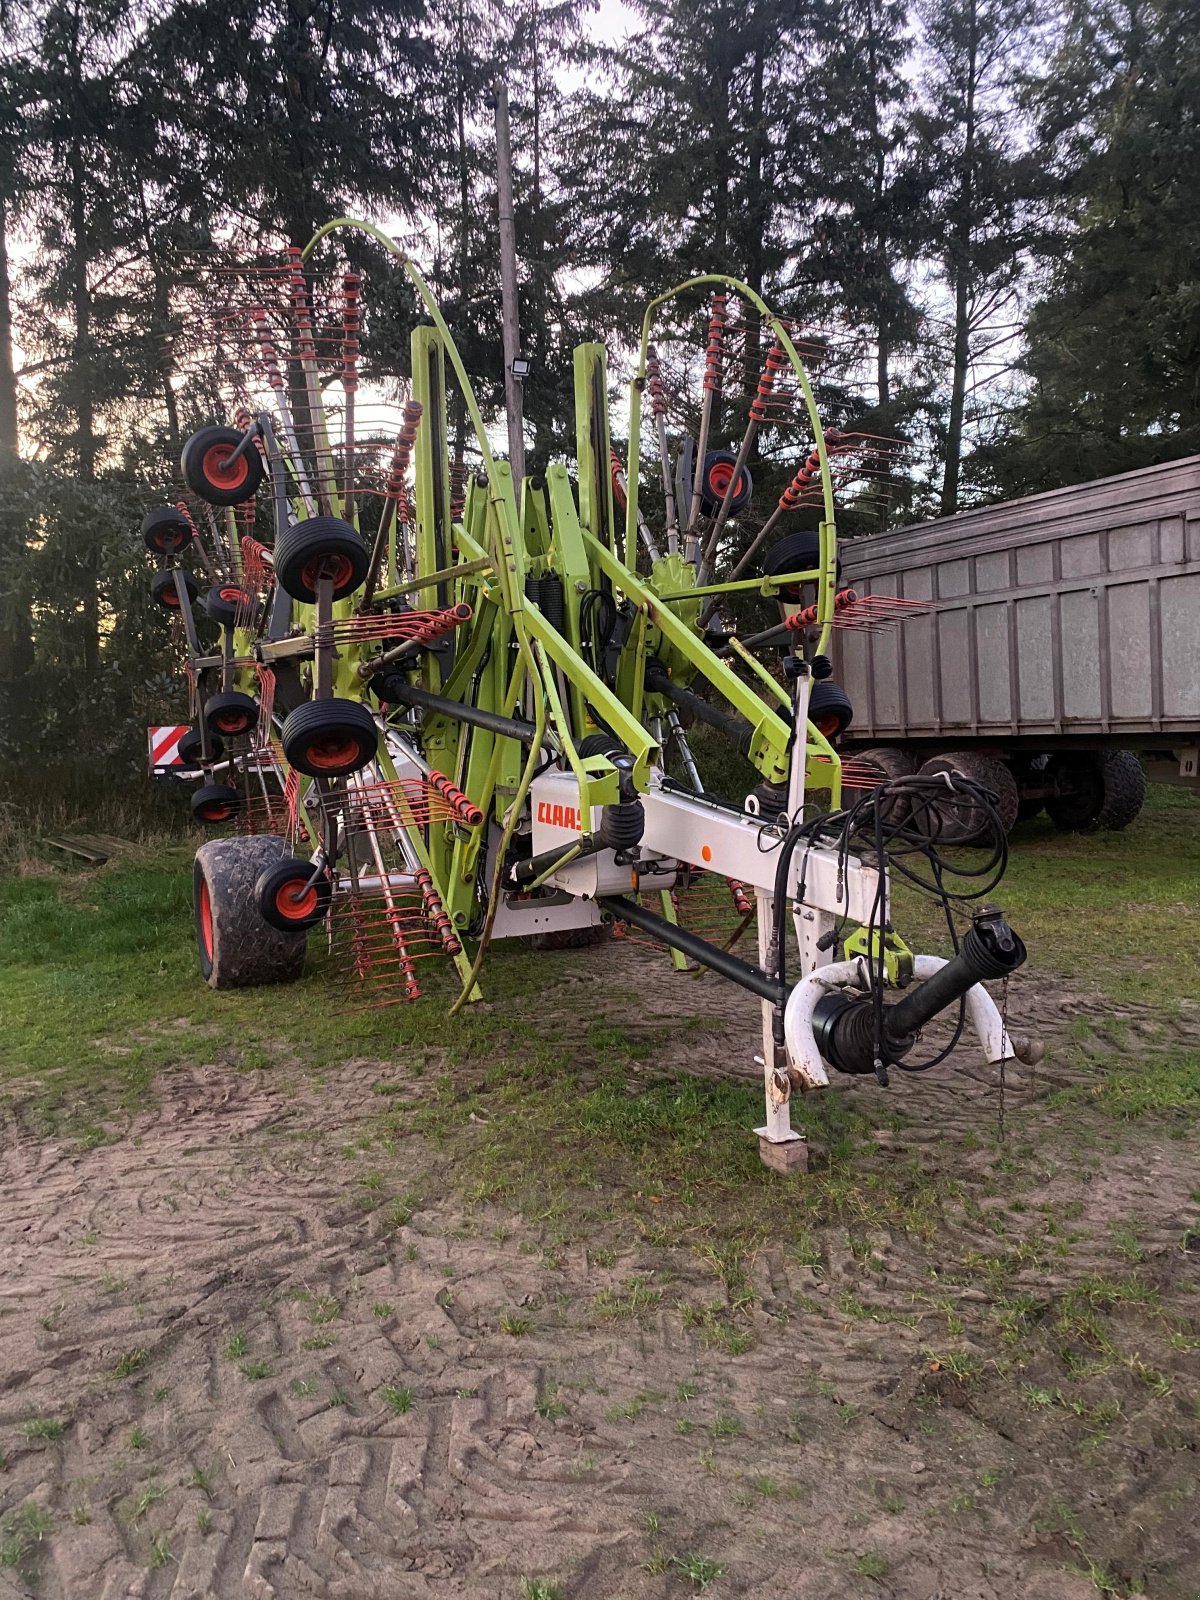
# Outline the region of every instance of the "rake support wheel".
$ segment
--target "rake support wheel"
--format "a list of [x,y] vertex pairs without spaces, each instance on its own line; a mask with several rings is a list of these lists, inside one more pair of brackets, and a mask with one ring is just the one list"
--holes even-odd
[[[179,739],[178,755],[185,766],[199,766],[203,759],[203,745],[199,728],[191,728]],[[224,748],[222,739],[214,733],[210,733],[208,742],[211,761],[221,760]]]
[[223,585],[208,589],[204,598],[204,608],[211,621],[222,627],[234,627],[239,607],[247,605],[247,597],[244,591],[236,586]]
[[343,777],[360,770],[374,758],[378,744],[378,727],[370,711],[361,702],[340,699],[307,701],[290,712],[284,723],[281,736],[284,754],[289,764],[308,776],[330,778]]
[[265,468],[257,447],[254,443],[235,460],[231,459],[244,437],[238,429],[215,426],[202,429],[191,437],[184,446],[181,457],[182,473],[188,488],[202,499],[213,505],[230,506],[240,504],[252,498],[263,480]]
[[333,579],[333,599],[339,600],[354,592],[365,579],[370,557],[365,544],[351,524],[334,516],[317,516],[297,523],[283,531],[277,540],[274,552],[274,567],[278,583],[291,598],[311,604],[317,599],[317,581],[324,574]]
[[179,554],[192,542],[193,532],[191,525],[173,505],[150,510],[143,519],[141,531],[147,549],[157,554]]
[[853,720],[853,705],[846,693],[839,686],[827,678],[813,684],[809,703],[808,718],[827,739],[835,739],[845,732]]
[[234,819],[242,808],[238,791],[228,784],[218,783],[206,783],[192,794],[191,807],[193,816],[200,822],[209,826],[220,826]]
[[[151,595],[156,602],[177,615],[180,609],[176,579],[176,568],[169,568],[155,573],[151,585]],[[198,593],[198,586],[190,571],[183,569],[184,588],[190,604],[194,604]]]
[[261,915],[272,927],[286,933],[305,931],[325,919],[332,897],[332,888],[328,875],[323,873],[313,880],[313,863],[299,858],[285,857],[260,875],[255,887],[256,901]]
[[212,840],[199,847],[194,867],[194,912],[200,970],[210,987],[221,989],[295,981],[302,973],[306,941],[304,932],[283,932],[269,925],[259,912],[255,886],[262,875],[278,865],[288,852],[285,842],[272,834]]
[[244,736],[252,732],[257,724],[260,710],[259,703],[255,698],[239,691],[225,691],[210,696],[205,703],[204,713],[206,724],[213,733],[229,739]]

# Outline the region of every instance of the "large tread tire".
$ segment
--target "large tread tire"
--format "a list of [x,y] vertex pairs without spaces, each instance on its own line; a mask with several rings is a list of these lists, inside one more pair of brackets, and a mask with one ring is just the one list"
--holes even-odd
[[[977,752],[954,752],[929,759],[920,769],[920,776],[935,776],[958,772],[995,795],[995,807],[1005,834],[1010,833],[1017,819],[1020,800],[1017,784],[1010,770],[1000,761]],[[948,796],[946,804],[936,807],[942,826],[938,838],[945,844],[976,845],[988,842],[990,825],[986,813],[967,799],[957,801]]]
[[1087,832],[1103,829],[1119,830],[1129,825],[1140,812],[1145,798],[1145,776],[1133,752],[1118,750],[1061,757],[1051,769],[1067,791],[1046,801],[1047,814],[1058,831]]
[[304,933],[284,933],[270,926],[259,913],[255,891],[258,879],[289,853],[285,841],[272,834],[212,840],[197,850],[194,869],[194,913],[201,974],[210,987],[221,989],[256,986],[293,981],[300,977],[304,965],[306,942]]
[[316,601],[318,575],[324,565],[333,579],[333,599],[339,600],[354,592],[364,581],[370,562],[370,555],[361,537],[349,522],[332,516],[317,516],[297,523],[280,534],[274,547],[274,568],[277,583],[292,599],[310,604]]
[[[853,753],[849,758],[860,771],[875,775],[877,784],[912,776],[917,770],[916,760],[908,751],[891,747],[871,747],[863,751]],[[888,799],[882,810],[884,825],[898,827],[906,821],[912,805],[908,797],[898,795]]]
[[1098,829],[1117,831],[1124,829],[1137,818],[1144,804],[1146,795],[1146,779],[1141,763],[1132,751],[1115,750],[1106,752],[1101,759],[1102,778],[1104,786],[1104,800],[1096,825]]

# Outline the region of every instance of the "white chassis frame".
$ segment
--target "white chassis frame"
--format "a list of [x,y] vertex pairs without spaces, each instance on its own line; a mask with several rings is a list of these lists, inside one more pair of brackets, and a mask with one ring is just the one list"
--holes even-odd
[[[785,1145],[803,1138],[790,1125],[793,1076],[806,1090],[826,1086],[829,1079],[812,1031],[812,1010],[819,995],[834,986],[867,987],[859,962],[832,962],[827,940],[841,920],[865,926],[878,897],[879,875],[875,868],[851,857],[843,861],[829,846],[803,846],[790,863],[787,888],[800,955],[800,976],[785,1006],[785,1047],[774,1044],[771,1002],[762,1000],[763,1054],[766,1120],[756,1131],[766,1144]],[[776,967],[773,930],[777,851],[782,843],[780,830],[752,815],[736,813],[662,787],[661,769],[653,770],[649,790],[642,798],[646,821],[637,868],[617,864],[613,851],[602,851],[567,864],[548,878],[548,883],[588,902],[600,896],[671,887],[680,865],[690,865],[741,881],[756,898],[759,964],[766,972]],[[549,772],[534,780],[531,791],[535,856],[579,842],[578,785],[571,772]],[[968,1013],[989,1063],[1012,1058],[1015,1053],[993,1001],[980,984],[967,995]],[[789,783],[789,815],[800,816],[804,802],[804,754],[810,679],[797,682],[794,752]],[[937,957],[916,956],[915,976],[922,981],[945,964]],[[587,831],[594,832],[600,822],[600,808],[595,809]]]

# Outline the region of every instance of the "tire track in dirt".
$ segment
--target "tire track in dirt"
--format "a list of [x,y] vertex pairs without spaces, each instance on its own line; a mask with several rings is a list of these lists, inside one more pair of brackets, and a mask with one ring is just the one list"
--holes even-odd
[[[555,1574],[573,1600],[666,1600],[684,1588],[666,1557],[701,1551],[728,1569],[714,1593],[848,1600],[881,1591],[918,1599],[1007,1600],[1022,1592],[1078,1600],[1079,1537],[1033,1526],[1057,1496],[1103,1481],[1079,1514],[1113,1530],[1105,1554],[1136,1566],[1138,1525],[1156,1528],[1166,1563],[1148,1593],[1173,1600],[1196,1552],[1179,1496],[1197,1440],[1187,1351],[1154,1357],[1178,1392],[1163,1399],[1135,1375],[1123,1390],[1109,1455],[1080,1468],[1093,1435],[1052,1406],[1018,1412],[990,1365],[1001,1349],[995,1297],[1022,1293],[1050,1305],[1114,1263],[1102,1240],[1113,1217],[1140,1217],[1137,1272],[1167,1295],[1196,1264],[1178,1249],[1187,1192],[1200,1186],[1195,1140],[1098,1154],[1092,1179],[1070,1190],[1081,1236],[1061,1258],[1036,1230],[1038,1203],[1061,1204],[1063,1176],[1047,1172],[999,1241],[988,1220],[1004,1193],[995,1150],[960,1148],[967,1134],[990,1133],[998,1085],[984,1073],[896,1083],[900,1123],[862,1170],[908,1160],[945,1170],[963,1196],[928,1241],[891,1228],[824,1227],[815,1268],[768,1244],[754,1260],[753,1348],[732,1356],[685,1324],[673,1302],[710,1301],[720,1287],[697,1257],[625,1237],[607,1268],[573,1246],[552,1270],[543,1263],[546,1229],[499,1211],[466,1209],[436,1154],[409,1140],[389,1163],[388,1189],[424,1194],[409,1222],[385,1234],[382,1210],[358,1209],[362,1171],[342,1144],[377,1108],[378,1063],[349,1062],[324,1086],[286,1068],[251,1075],[214,1067],[164,1075],[159,1108],[138,1118],[123,1141],[87,1151],[8,1130],[0,1189],[5,1364],[0,1394],[3,1517],[34,1501],[53,1526],[28,1552],[17,1591],[43,1597],[448,1596],[516,1600],[523,1577]],[[699,1050],[694,1033],[672,1051],[675,1063],[723,1074],[756,1046],[757,1008],[738,1000]],[[1073,1079],[1056,1067],[1009,1079],[1012,1145],[1031,1145],[1049,1090]],[[640,1319],[599,1317],[592,1297],[635,1276],[662,1287],[663,1302]],[[695,984],[656,984],[646,1006],[650,1027],[695,1014]],[[1031,1251],[996,1285],[958,1279],[963,1257],[1013,1254],[1027,1234]],[[930,1368],[929,1350],[974,1351],[981,1373],[971,1384]],[[552,996],[613,993],[613,973],[585,970]],[[1061,1387],[1041,1346],[1030,1353],[1029,1383]],[[20,1428],[38,1418],[62,1421],[62,1439],[25,1439]],[[525,1307],[531,1326],[523,1338],[504,1333],[501,1315]],[[866,1554],[885,1564],[880,1584],[858,1569]],[[870,1102],[873,1088],[853,1083],[834,1092]]]

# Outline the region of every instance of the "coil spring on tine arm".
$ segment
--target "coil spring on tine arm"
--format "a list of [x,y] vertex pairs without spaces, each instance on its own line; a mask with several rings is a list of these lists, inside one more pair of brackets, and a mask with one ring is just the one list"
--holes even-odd
[[714,291],[708,330],[703,388],[715,392],[720,390],[723,377],[723,335],[728,324],[727,309],[727,295],[723,290]]
[[442,773],[433,768],[427,775],[426,780],[455,812],[459,820],[469,826],[478,826],[484,821],[484,812],[473,802]]
[[461,944],[454,932],[450,919],[434,886],[429,872],[423,867],[415,872],[415,880],[421,891],[427,917],[434,927],[447,954],[456,955],[461,949]]
[[813,487],[820,474],[820,456],[815,446],[805,461],[795,474],[791,482],[784,490],[780,497],[778,504],[780,509],[785,511],[795,509],[800,502],[805,492]]
[[270,334],[270,330],[265,311],[261,308],[255,308],[251,314],[268,380],[273,389],[282,393],[285,386],[283,374],[278,361],[278,354]]
[[306,279],[304,273],[303,254],[300,248],[291,245],[286,252],[288,259],[288,290],[297,329],[297,354],[302,359],[315,357],[316,352],[313,336],[313,326]]
[[665,415],[667,411],[667,396],[657,352],[654,347],[649,347],[647,354],[647,369],[652,411],[655,416]]
[[408,512],[408,501],[405,481],[423,410],[421,402],[410,400],[405,403],[403,421],[397,437],[385,490],[387,497],[396,502],[400,520],[406,520]]
[[767,406],[771,400],[777,378],[788,366],[788,359],[781,343],[777,338],[766,358],[766,362],[758,382],[757,392],[750,408],[750,417],[760,425],[768,420]]
[[342,383],[346,393],[355,393],[358,387],[357,363],[360,349],[359,339],[360,325],[360,300],[361,276],[355,273],[345,273],[343,280],[344,310],[343,319],[344,330]]

